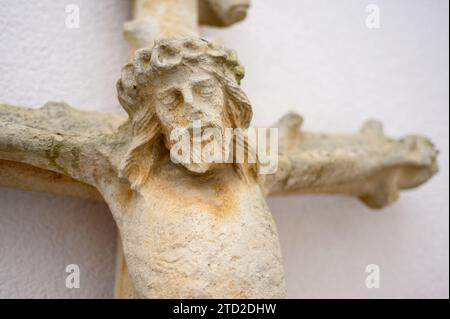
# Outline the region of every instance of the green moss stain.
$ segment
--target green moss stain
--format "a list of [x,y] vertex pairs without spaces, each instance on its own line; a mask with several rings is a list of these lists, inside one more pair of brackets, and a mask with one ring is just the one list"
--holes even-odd
[[67,170],[62,166],[55,161],[60,157],[61,151],[64,145],[62,141],[56,141],[53,137],[50,147],[45,151],[46,155],[46,156],[49,160],[50,165],[56,168],[61,171],[65,174],[68,175]]
[[77,148],[72,148],[71,151],[71,153],[73,157],[72,162],[72,166],[73,170],[77,170],[79,169],[80,155],[80,150]]

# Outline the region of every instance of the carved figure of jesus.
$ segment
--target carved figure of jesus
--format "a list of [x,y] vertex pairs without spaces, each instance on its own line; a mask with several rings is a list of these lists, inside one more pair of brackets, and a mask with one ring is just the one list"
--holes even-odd
[[[364,125],[359,133],[350,135],[332,135],[300,132],[301,117],[290,113],[277,123],[279,134],[278,168],[274,174],[260,175],[252,163],[211,163],[201,162],[175,163],[169,154],[174,142],[170,137],[171,131],[180,127],[190,131],[192,122],[198,120],[203,123],[202,130],[211,127],[219,129],[249,127],[252,114],[251,104],[239,85],[244,73],[235,53],[223,46],[194,37],[160,39],[152,49],[139,49],[134,60],[123,68],[117,86],[119,101],[128,114],[128,120],[118,115],[80,112],[65,105],[50,103],[38,110],[22,109],[6,105],[0,105],[0,148],[4,174],[10,170],[32,171],[34,180],[56,176],[72,186],[71,191],[79,190],[84,197],[97,196],[94,187],[110,208],[119,229],[127,264],[129,296],[141,298],[185,297],[194,298],[275,298],[285,296],[285,285],[277,230],[265,200],[266,195],[297,193],[342,193],[357,196],[371,207],[383,207],[397,198],[399,189],[414,187],[424,182],[437,171],[435,148],[425,137],[411,136],[398,140],[385,137],[380,123],[371,121]],[[245,139],[234,142],[247,148]]]

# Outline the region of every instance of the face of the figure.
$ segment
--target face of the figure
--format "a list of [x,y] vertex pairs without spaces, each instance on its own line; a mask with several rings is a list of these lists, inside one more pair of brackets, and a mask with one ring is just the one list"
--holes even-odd
[[[156,113],[160,121],[165,144],[169,149],[174,146],[175,141],[171,138],[171,133],[175,130],[184,130],[189,132],[189,141],[191,146],[193,146],[192,140],[194,129],[200,122],[201,126],[200,131],[203,133],[205,129],[212,129],[223,131],[224,126],[223,117],[225,106],[225,102],[224,93],[220,84],[215,77],[203,71],[199,70],[192,71],[186,68],[178,68],[173,72],[167,73],[160,77],[156,86],[155,97],[155,105]],[[200,163],[199,159],[195,160],[194,147],[190,147],[189,162],[179,160],[188,170],[198,173],[203,173],[211,167],[211,163]]]

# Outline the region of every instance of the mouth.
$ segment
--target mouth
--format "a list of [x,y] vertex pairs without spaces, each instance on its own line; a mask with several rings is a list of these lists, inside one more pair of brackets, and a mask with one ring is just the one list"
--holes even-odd
[[[222,127],[216,123],[210,121],[208,122],[202,122],[200,126],[196,123],[187,127],[181,128],[185,133],[181,133],[186,137],[179,140],[175,143],[170,143],[171,148],[174,147],[178,150],[170,155],[175,157],[174,158],[176,162],[182,164],[187,169],[193,173],[202,174],[206,173],[213,165],[216,161],[217,156],[223,157],[223,140]],[[180,146],[179,142],[185,143],[189,142],[189,146]],[[185,153],[180,154],[179,151],[183,152],[184,149]],[[204,158],[205,155],[209,158]],[[210,155],[211,150],[213,150]]]
[[217,139],[221,140],[223,136],[223,130],[220,123],[210,122],[202,122],[200,126],[192,125],[186,128],[186,130],[189,135],[191,142],[201,143],[202,145],[210,143],[216,141],[217,143]]
[[194,130],[199,131],[203,134],[205,130],[210,129],[216,129],[222,131],[222,125],[220,122],[214,121],[195,121],[190,125],[188,126],[184,129],[188,130],[191,136],[194,131]]

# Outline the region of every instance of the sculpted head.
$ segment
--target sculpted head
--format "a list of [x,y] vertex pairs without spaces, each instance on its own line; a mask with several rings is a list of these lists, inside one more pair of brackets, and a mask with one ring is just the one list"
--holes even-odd
[[[168,150],[172,146],[171,133],[174,129],[184,128],[191,131],[194,121],[201,121],[202,129],[217,128],[222,130],[226,127],[235,128],[245,128],[249,126],[252,114],[250,102],[239,86],[240,81],[244,75],[244,69],[237,59],[235,52],[220,45],[197,38],[174,38],[158,40],[152,49],[144,49],[138,50],[134,61],[124,66],[121,78],[117,83],[118,97],[121,104],[128,113],[132,127],[132,139],[130,148],[122,164],[121,174],[129,180],[135,189],[145,182],[158,155],[153,148],[153,144],[162,140]],[[184,167],[194,173],[203,173],[211,168],[212,164],[195,164],[183,163]],[[240,174],[244,174],[245,167],[237,167]]]

